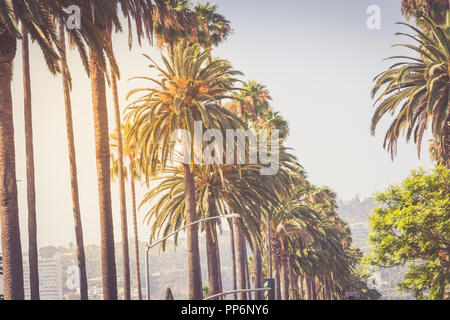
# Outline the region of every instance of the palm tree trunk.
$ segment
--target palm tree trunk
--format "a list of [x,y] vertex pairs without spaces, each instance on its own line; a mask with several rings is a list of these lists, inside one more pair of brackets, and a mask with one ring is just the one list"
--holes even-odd
[[284,300],[289,300],[289,273],[288,258],[287,253],[283,247],[281,257],[281,299]]
[[273,256],[273,263],[275,286],[275,300],[281,300],[281,289],[280,270],[280,266],[281,262],[280,251],[279,245],[277,240],[273,239],[272,238],[272,243],[273,253],[272,258]]
[[[262,288],[262,257],[260,249],[258,243],[253,237],[252,242],[253,251],[254,269],[254,287],[257,288]],[[263,300],[263,292],[255,292],[255,300]]]
[[301,300],[305,300],[305,296],[304,283],[304,277],[301,275],[299,275],[299,281],[300,285],[299,298]]
[[[216,226],[214,221],[209,221],[205,223],[205,233],[206,235],[205,239],[206,243],[207,259],[208,273],[209,295],[211,296],[220,293],[219,285],[218,264],[217,257],[218,257],[216,249],[217,247],[217,237]],[[214,216],[213,206],[215,206],[215,200],[210,198],[207,209],[210,217]]]
[[[247,243],[245,240],[244,245],[244,252],[245,262],[246,280],[246,289],[251,289],[250,274],[248,266],[248,260],[247,247]],[[247,298],[248,300],[252,300],[252,296],[251,292],[248,292],[247,294]]]
[[292,264],[289,264],[290,274],[290,280],[292,295],[292,300],[299,300],[299,278],[298,274],[295,273],[291,265]]
[[18,203],[15,158],[14,131],[12,108],[11,83],[12,79],[12,65],[16,52],[17,40],[11,36],[0,21],[0,133],[0,216],[3,274],[4,296],[5,300],[24,300],[24,295],[22,253],[20,237],[20,229],[18,213]]
[[449,170],[450,168],[450,115],[449,115],[446,121],[446,124],[444,130],[444,154],[445,152],[444,159],[444,164]]
[[307,289],[307,300],[314,300],[313,295],[313,290],[312,277],[310,275],[306,275],[305,278],[306,285]]
[[[234,227],[235,241],[237,249],[236,252],[237,274],[238,284],[238,290],[246,290],[246,269],[245,264],[247,263],[245,259],[245,240],[244,235],[237,219],[233,219]],[[239,300],[246,300],[246,293],[242,291],[239,295]]]
[[[117,300],[117,284],[115,258],[114,237],[111,200],[110,161],[108,115],[105,82],[105,76],[96,61],[96,56],[91,48],[89,52],[93,109],[94,121],[96,158],[100,217],[101,241],[102,276],[103,290],[103,296],[105,300]],[[96,26],[104,38],[106,34],[104,26]]]
[[[198,235],[198,225],[196,224],[187,229],[187,238],[189,278],[189,296],[190,300],[201,300],[203,296],[200,259]],[[185,196],[186,209],[185,214],[186,224],[197,222],[197,217],[195,199],[195,189],[194,178],[189,165],[187,164],[183,164],[184,170]]]
[[119,102],[116,76],[113,71],[111,76],[112,80],[112,89],[115,119],[116,131],[118,143],[118,164],[119,170],[118,174],[119,178],[120,207],[121,223],[122,245],[123,274],[124,292],[124,300],[131,300],[130,281],[129,249],[128,238],[128,234],[127,211],[126,204],[125,181],[124,171],[122,134]]
[[312,300],[317,300],[317,294],[316,277],[314,276],[310,278],[311,284],[311,294]]
[[[231,256],[232,258],[232,290],[235,291],[237,290],[237,286],[236,265],[236,251],[235,240],[234,223],[231,218],[231,222],[229,219],[230,237]],[[233,295],[233,299],[237,301],[237,295],[235,292]]]
[[[218,288],[219,293],[222,293],[223,291],[223,287],[222,276],[221,267],[220,250],[218,238],[218,232],[216,231],[217,238],[215,242],[214,241],[215,246],[215,250],[217,257],[217,264],[218,284]],[[214,205],[213,208],[214,216],[218,216],[219,214],[218,210],[217,209],[217,205]],[[223,300],[223,297],[220,297],[219,300]]]
[[[61,62],[61,66],[62,80],[64,96],[65,108],[66,124],[68,144],[69,164],[71,184],[71,188],[75,234],[77,251],[77,264],[79,269],[80,279],[80,300],[88,300],[88,288],[86,268],[84,244],[79,199],[79,195],[77,173],[76,155],[74,137],[71,102],[69,85],[67,71],[64,65],[65,62]],[[65,59],[66,52],[65,45],[65,37],[64,24],[60,22],[60,40],[62,52],[62,59]]]
[[[261,251],[255,237],[252,237],[253,261],[254,259],[254,287],[257,288],[262,288],[262,277],[263,279],[262,270],[262,256]],[[263,300],[264,297],[263,292],[255,292],[255,300]],[[262,232],[261,219],[261,215],[257,217],[258,221],[259,228]]]
[[324,281],[324,286],[325,300],[331,300],[331,299],[330,282],[328,277],[326,277]]
[[330,283],[331,296],[331,300],[334,300],[338,298],[337,296],[336,287],[334,279],[334,274],[331,274]]
[[28,34],[23,24],[22,26],[22,50],[23,72],[24,100],[24,114],[25,132],[26,154],[27,197],[28,211],[28,230],[29,246],[28,250],[29,262],[29,270],[30,296],[31,300],[39,300],[39,282],[38,259],[37,232],[36,203],[35,181],[34,158],[32,114],[31,82],[30,71]]
[[272,250],[273,252],[272,238],[271,231],[270,212],[268,211],[266,212],[266,216],[267,226],[266,224],[267,232],[267,241],[268,261],[268,278],[273,278],[273,257]]
[[136,270],[136,276],[138,296],[138,300],[142,300],[142,290],[141,285],[140,268],[139,245],[138,229],[137,218],[136,194],[135,190],[135,186],[134,167],[132,160],[131,159],[130,169],[131,183],[131,189],[132,205],[133,215],[134,237],[135,254]]
[[[223,291],[223,284],[221,268],[220,250],[218,241],[215,242],[216,248],[215,250],[217,254],[217,265],[218,279],[219,293],[222,293]],[[223,300],[223,297],[220,297],[219,300]]]
[[211,222],[207,222],[205,228],[206,238],[205,236],[207,256],[208,276],[209,296],[214,295],[219,293],[219,286],[217,265],[218,267],[217,258],[217,253],[215,249],[216,248],[215,243],[215,239],[214,231],[211,231],[213,227],[215,230],[215,225]]

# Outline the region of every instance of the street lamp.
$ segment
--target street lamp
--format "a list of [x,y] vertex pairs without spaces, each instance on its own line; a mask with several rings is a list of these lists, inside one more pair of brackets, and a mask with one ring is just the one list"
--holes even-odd
[[158,245],[179,232],[191,226],[198,224],[202,222],[207,221],[224,218],[238,218],[242,217],[238,214],[228,214],[230,215],[218,216],[210,217],[201,219],[186,225],[176,230],[163,238],[152,244],[148,243],[146,243],[145,261],[146,273],[147,296],[147,300],[150,300],[150,286],[149,261],[148,257],[150,249]]
[[228,291],[211,296],[204,299],[202,300],[211,300],[220,297],[226,296],[232,294],[240,293],[245,292],[261,292],[273,290],[270,288],[257,288],[255,289],[244,289],[238,290]]

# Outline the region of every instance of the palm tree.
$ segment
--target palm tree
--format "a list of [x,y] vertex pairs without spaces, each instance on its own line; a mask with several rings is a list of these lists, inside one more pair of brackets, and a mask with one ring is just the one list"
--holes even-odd
[[446,17],[446,11],[448,11],[450,7],[449,1],[445,0],[402,0],[401,4],[402,6],[402,13],[408,18],[416,15],[419,11],[423,11],[427,13],[437,24],[444,24]]
[[83,235],[80,207],[77,172],[76,153],[75,146],[71,104],[69,75],[67,70],[66,55],[65,32],[64,23],[60,21],[59,33],[60,37],[61,59],[61,68],[63,91],[64,95],[67,136],[68,143],[69,165],[71,184],[71,188],[75,234],[76,240],[77,260],[80,276],[80,296],[81,300],[88,300],[88,288],[86,266]]
[[2,248],[4,272],[4,291],[5,299],[24,299],[22,255],[19,226],[15,161],[14,128],[12,114],[11,82],[12,78],[12,64],[16,53],[17,39],[21,39],[21,33],[18,27],[20,21],[32,39],[36,41],[43,51],[45,60],[50,70],[55,74],[58,70],[58,55],[52,45],[55,41],[50,18],[50,14],[60,15],[61,11],[52,1],[21,0],[17,1],[1,1],[0,6],[0,41],[2,45],[0,49],[0,178],[0,196],[2,200],[0,205]]
[[[236,259],[236,251],[235,242],[234,225],[233,221],[229,219],[228,222],[229,222],[230,236],[231,257],[232,261],[232,290],[235,291],[237,290],[237,280]],[[237,300],[237,295],[235,292],[233,295],[234,300]]]
[[[91,84],[93,108],[97,171],[100,215],[102,260],[103,295],[106,300],[117,300],[117,285],[115,261],[113,227],[111,201],[109,133],[108,122],[108,114],[106,96],[105,75],[107,71],[105,57],[95,50],[99,43],[91,42],[89,48],[89,67],[91,78]],[[122,12],[129,21],[134,20],[137,28],[142,31],[137,33],[140,39],[144,29],[147,36],[151,36],[151,25],[147,22],[152,16],[153,5],[150,1],[132,0],[123,0],[115,1],[99,0],[94,2],[85,0],[78,0],[77,4],[81,7],[83,18],[91,22],[93,26],[91,30],[96,33],[112,67],[112,73],[117,76],[119,75],[118,67],[114,58],[111,44],[108,40],[108,31],[114,28],[121,32],[121,26],[119,18],[119,3]],[[162,1],[155,1],[159,8]],[[124,235],[124,223],[122,230]]]
[[[135,157],[135,147],[133,143],[126,144],[123,144],[123,155],[128,158],[128,165],[123,167],[124,177],[125,181],[130,176],[130,181],[132,204],[132,215],[134,234],[134,243],[136,267],[136,277],[138,296],[138,300],[142,300],[142,293],[140,271],[139,242],[138,231],[137,216],[136,193],[135,187],[136,183],[136,179],[140,179],[139,171],[135,165],[136,160]],[[113,178],[119,176],[119,165],[118,156],[112,153],[111,158],[112,163],[111,168],[111,174]],[[111,141],[110,145],[112,150],[118,152],[118,146],[117,129],[116,132],[111,135]],[[121,125],[122,137],[128,137],[131,127],[130,122],[125,124]]]
[[[269,194],[271,190],[261,183],[256,185],[257,180],[256,169],[244,166],[239,169],[225,166],[221,176],[213,166],[195,166],[194,169],[197,210],[204,217],[208,217],[226,214],[228,210],[241,213],[243,219],[248,221],[252,225],[256,225],[252,216],[247,208],[254,208],[273,196]],[[172,232],[185,222],[185,218],[183,214],[185,205],[184,192],[184,180],[180,169],[165,167],[163,175],[153,178],[152,181],[162,180],[160,184],[145,195],[142,204],[157,200],[145,217],[148,222],[153,221],[151,239],[159,238]],[[208,274],[210,295],[213,295],[220,292],[220,266],[218,261],[219,251],[217,243],[217,232],[215,224],[205,223],[204,228],[206,235],[206,244],[208,259]],[[245,253],[242,249],[238,264],[245,271]],[[247,288],[247,270],[242,274],[241,283],[241,289]],[[232,246],[234,249],[234,238],[232,237]],[[246,248],[242,244],[237,248]],[[237,229],[232,225],[231,230]]]
[[[286,121],[280,116],[273,111],[269,104],[271,98],[267,89],[265,86],[254,81],[248,81],[240,92],[234,94],[235,100],[228,102],[225,106],[229,111],[239,116],[246,123],[248,127],[258,130],[262,129],[267,130],[277,129],[280,133],[280,143],[288,134],[288,126]],[[251,241],[253,253],[254,267],[254,284],[256,288],[261,288],[262,284],[262,257],[260,248],[260,244],[254,236],[260,233],[262,228],[261,219],[261,208],[257,215],[259,229],[252,234]],[[255,292],[255,300],[261,300],[263,296],[261,292]]]
[[[168,60],[163,55],[164,69],[148,57],[151,62],[150,68],[156,68],[161,74],[161,79],[144,78],[157,84],[158,88],[137,89],[130,92],[128,96],[144,92],[148,92],[129,106],[127,118],[132,119],[133,127],[130,134],[136,142],[136,147],[144,174],[147,178],[156,172],[157,167],[164,167],[172,158],[175,145],[171,140],[172,133],[178,129],[187,130],[192,138],[194,131],[194,121],[202,121],[206,128],[214,127],[223,129],[232,122],[233,117],[230,113],[222,111],[217,101],[227,96],[236,81],[233,77],[241,72],[232,70],[230,64],[222,60],[207,64],[208,51],[202,52],[197,45],[187,47],[181,42]],[[201,299],[202,293],[199,250],[198,245],[198,225],[187,228],[190,299],[195,300]],[[188,224],[197,221],[197,216],[195,198],[195,186],[193,172],[191,168],[193,161],[192,157],[183,164],[185,192],[185,219]]]
[[[103,296],[105,300],[117,300],[117,285],[115,259],[113,226],[111,200],[109,133],[105,80],[106,64],[102,55],[98,55],[93,46],[89,46],[89,67],[91,78],[92,101],[93,107],[96,156],[99,201],[100,215],[101,239],[102,263]],[[92,23],[95,31],[99,36],[102,43],[109,43],[105,47],[105,51],[109,59],[114,74],[118,75],[118,68],[113,55],[111,45],[108,41],[108,31],[114,27],[120,31],[121,27],[118,16],[118,2],[111,3],[103,0],[92,3],[84,0],[80,0],[82,11],[82,15],[87,17]],[[120,1],[122,11],[130,18],[127,9],[132,2],[130,1]],[[130,279],[125,276],[124,284]],[[124,273],[127,270],[125,266]]]
[[[235,237],[236,251],[237,278],[238,287],[240,290],[248,288],[247,287],[246,270],[245,265],[248,263],[245,257],[245,253],[244,249],[246,245],[246,240],[243,233],[242,228],[238,220],[234,218],[233,224],[234,222],[233,228]],[[247,295],[244,291],[239,293],[240,300],[247,300]]]
[[[128,232],[127,214],[124,169],[124,159],[121,124],[121,120],[118,91],[117,86],[117,77],[120,76],[118,72],[112,72],[111,76],[111,80],[116,132],[118,157],[117,155],[120,202],[121,230],[122,238],[123,281],[124,283],[124,300],[131,300],[130,278],[129,255]],[[123,12],[128,18],[132,17],[136,22],[136,31],[139,44],[141,43],[141,39],[145,34],[151,41],[153,28],[151,26],[153,22],[154,8],[152,1],[138,0],[134,0],[126,2],[115,0],[115,6],[121,3]],[[109,42],[112,43],[112,24],[108,28],[108,34]],[[132,47],[132,36],[129,32],[129,46]],[[161,7],[161,1],[157,1],[157,6]],[[160,18],[165,19],[164,14],[160,14]],[[112,64],[110,70],[116,69]],[[137,285],[140,286],[140,281]],[[138,290],[140,296],[140,290]]]
[[175,46],[181,41],[186,41],[189,43],[197,43],[196,23],[195,14],[189,7],[189,0],[164,0],[164,9],[167,17],[162,21],[159,15],[154,17],[156,17],[154,24],[154,32],[157,42],[159,48],[167,47],[168,53],[173,56]]
[[[77,258],[80,271],[80,289],[81,299],[88,299],[88,293],[84,249],[79,202],[76,159],[73,129],[70,93],[71,85],[71,79],[69,70],[66,59],[65,38],[65,31],[69,36],[70,44],[77,47],[84,67],[88,75],[90,75],[90,66],[89,57],[91,61],[95,58],[98,65],[102,71],[106,71],[106,67],[105,54],[109,58],[112,69],[118,74],[117,68],[108,39],[105,35],[105,30],[96,28],[93,24],[94,19],[91,15],[96,11],[106,13],[100,17],[105,20],[104,24],[109,26],[110,30],[114,24],[120,31],[120,24],[118,24],[116,12],[110,9],[117,9],[117,1],[113,3],[106,1],[97,1],[93,4],[83,0],[78,0],[75,4],[81,7],[84,13],[81,15],[82,25],[82,29],[72,28],[64,30],[65,18],[64,12],[58,17],[60,24],[60,36],[58,49],[62,58],[61,61],[62,77],[65,103],[67,132],[69,153],[71,184],[74,219],[77,248]],[[148,15],[151,10],[141,0],[129,1],[120,1],[122,10],[127,17],[131,16],[137,21],[136,25],[139,30],[138,35],[139,42],[143,34],[150,35],[149,28],[143,29],[142,26],[143,20],[142,15]],[[102,235],[109,232],[108,216],[102,215],[103,226],[107,226],[103,229]],[[73,1],[63,0],[58,1],[61,10],[69,5],[74,4]],[[110,251],[103,250],[103,256],[106,261],[111,261]],[[86,51],[86,44],[90,51],[88,55]],[[108,294],[111,290],[114,297],[114,288],[112,290],[108,289]],[[103,247],[107,246],[103,240]],[[115,279],[115,270],[114,275],[110,277]],[[110,283],[114,286],[114,281]],[[103,265],[108,264],[104,261]]]
[[[100,215],[101,241],[102,261],[103,296],[105,300],[117,300],[117,285],[115,259],[113,226],[111,200],[109,156],[109,140],[108,117],[104,71],[98,61],[99,61],[92,48],[89,49],[89,55],[92,96],[92,100],[94,120],[95,142],[97,170],[98,188]],[[92,20],[101,37],[106,40],[106,27],[99,10],[93,12]]]
[[373,134],[381,118],[388,113],[395,114],[395,117],[385,136],[384,147],[389,149],[393,158],[396,153],[398,139],[402,133],[406,133],[406,139],[414,138],[419,156],[423,136],[431,120],[431,130],[434,138],[439,144],[444,165],[450,166],[450,124],[449,89],[450,34],[448,30],[434,24],[427,16],[422,13],[419,18],[430,27],[430,33],[424,33],[412,26],[404,23],[399,23],[407,26],[415,31],[418,35],[412,36],[403,33],[399,33],[417,41],[417,45],[404,44],[399,46],[406,47],[418,53],[420,57],[391,57],[390,59],[397,58],[408,59],[395,64],[388,70],[376,77],[376,84],[372,92],[373,98],[380,92],[375,102],[377,108],[372,119],[371,129]]
[[227,39],[231,32],[231,28],[230,23],[225,17],[217,12],[218,6],[213,4],[212,6],[210,2],[204,3],[206,4],[197,3],[193,10],[195,13],[198,23],[198,42],[205,48],[210,50],[213,46],[217,46],[223,42]]
[[32,119],[31,79],[30,72],[29,51],[28,34],[23,23],[22,25],[22,50],[23,72],[24,96],[25,139],[26,145],[26,161],[27,183],[28,224],[29,250],[28,248],[29,262],[30,300],[39,300],[39,284],[38,261],[37,233],[36,204],[34,158]]
[[114,110],[117,142],[117,149],[118,155],[117,159],[118,165],[118,169],[120,204],[121,227],[122,239],[122,249],[123,271],[124,295],[124,300],[131,300],[130,281],[129,256],[128,239],[128,226],[127,219],[126,196],[125,187],[124,164],[124,156],[122,138],[121,119],[119,101],[116,75],[112,73],[111,79]]

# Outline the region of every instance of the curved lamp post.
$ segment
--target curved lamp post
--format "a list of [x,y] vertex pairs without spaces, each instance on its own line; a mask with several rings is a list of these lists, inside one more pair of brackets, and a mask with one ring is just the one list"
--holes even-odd
[[224,296],[237,293],[248,292],[261,292],[273,290],[270,288],[258,288],[256,289],[246,289],[238,290],[228,291],[214,295],[204,299],[202,300],[211,300],[215,298]]
[[150,283],[149,264],[148,257],[150,249],[158,245],[179,232],[193,225],[199,224],[200,223],[206,221],[224,218],[238,218],[242,217],[238,214],[228,214],[230,215],[218,216],[210,217],[201,219],[194,222],[186,225],[176,230],[163,238],[159,240],[154,243],[146,243],[145,261],[146,273],[147,296],[147,300],[150,300]]

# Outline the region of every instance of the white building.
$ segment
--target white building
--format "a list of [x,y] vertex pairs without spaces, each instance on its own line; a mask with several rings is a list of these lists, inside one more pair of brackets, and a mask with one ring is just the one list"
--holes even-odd
[[[56,255],[52,258],[43,258],[39,257],[38,267],[39,269],[39,280],[40,300],[63,300],[63,293],[62,266],[60,257]],[[24,257],[24,279],[25,299],[30,299],[29,267],[28,266],[28,257]]]

